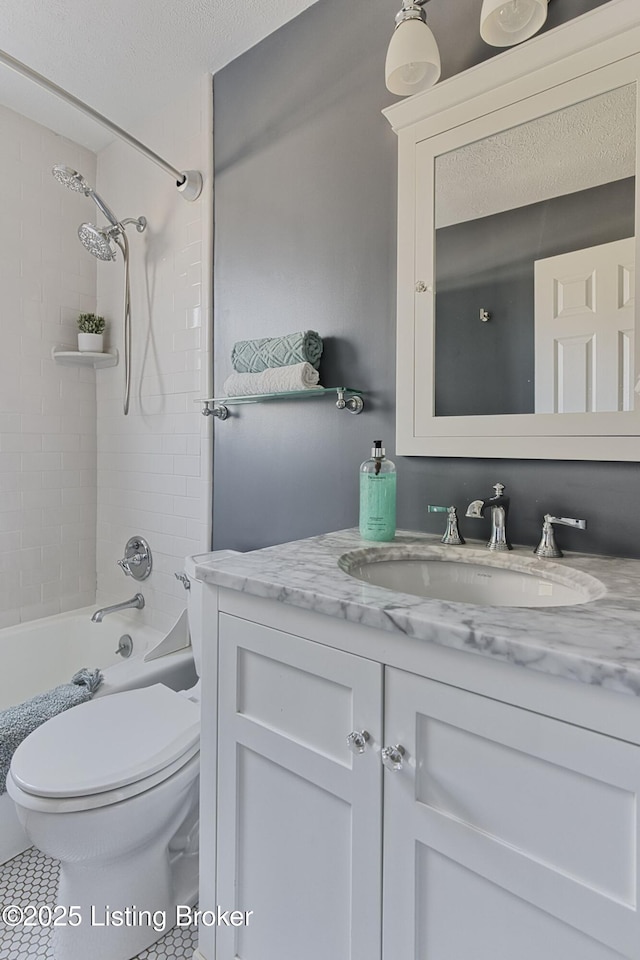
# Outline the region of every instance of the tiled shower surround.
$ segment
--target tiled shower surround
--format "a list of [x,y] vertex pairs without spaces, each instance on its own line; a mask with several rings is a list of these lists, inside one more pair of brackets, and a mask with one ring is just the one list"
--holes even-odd
[[[142,585],[147,607],[135,618],[168,630],[186,604],[184,590],[173,574],[183,568],[183,556],[209,548],[211,488],[211,429],[194,400],[209,391],[211,180],[211,79],[207,79],[156,118],[146,118],[135,133],[178,166],[204,170],[205,188],[198,202],[183,201],[170,177],[121,142],[112,143],[97,156],[22,116],[0,106],[0,530],[0,628],[98,602],[103,605],[130,597],[135,591],[116,563],[133,534],[147,538],[155,559],[152,576]],[[50,174],[55,162],[78,169],[120,217],[146,215],[149,226],[142,236],[130,225],[133,352],[130,416],[122,413],[123,376],[122,339],[124,272],[120,253],[114,263],[97,262],[80,244],[76,231],[81,222],[101,223],[103,218],[90,199],[62,187]],[[77,313],[96,310],[108,320],[106,344],[120,349],[120,364],[105,370],[55,364],[50,355],[54,344],[75,345]]]
[[79,223],[93,215],[85,198],[61,187],[50,174],[56,161],[84,171],[89,180],[95,178],[96,156],[20,115],[0,106],[0,453],[0,628],[85,605],[95,598],[96,452],[96,390],[94,369],[58,366],[51,357],[51,348],[58,343],[75,344],[77,313],[96,310],[96,263],[79,244],[76,234]]

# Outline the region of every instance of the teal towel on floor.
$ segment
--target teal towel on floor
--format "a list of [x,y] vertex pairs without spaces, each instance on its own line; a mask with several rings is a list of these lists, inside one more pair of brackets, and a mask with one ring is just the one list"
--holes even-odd
[[281,337],[241,341],[234,344],[231,357],[234,370],[239,373],[259,373],[266,369],[291,365],[306,362],[318,369],[323,348],[322,339],[316,331],[304,331],[286,335]]
[[0,795],[6,791],[6,779],[14,752],[23,740],[40,725],[52,717],[78,704],[89,700],[100,685],[103,678],[100,671],[84,668],[75,674],[70,683],[60,685],[44,693],[39,694],[21,704],[10,707],[0,712]]

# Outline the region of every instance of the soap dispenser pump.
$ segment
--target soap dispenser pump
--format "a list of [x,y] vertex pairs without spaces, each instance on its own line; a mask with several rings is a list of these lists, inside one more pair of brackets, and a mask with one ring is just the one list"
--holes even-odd
[[360,534],[363,539],[383,542],[393,540],[396,528],[396,469],[392,461],[386,458],[382,441],[376,440],[372,449],[371,456],[360,465],[360,503],[359,526]]

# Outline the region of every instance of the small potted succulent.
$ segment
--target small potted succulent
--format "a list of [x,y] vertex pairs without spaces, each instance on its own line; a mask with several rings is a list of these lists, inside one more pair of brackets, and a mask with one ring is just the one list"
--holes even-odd
[[78,318],[77,324],[78,328],[78,348],[79,352],[94,352],[99,353],[103,352],[103,335],[106,323],[104,318],[93,313],[81,313]]

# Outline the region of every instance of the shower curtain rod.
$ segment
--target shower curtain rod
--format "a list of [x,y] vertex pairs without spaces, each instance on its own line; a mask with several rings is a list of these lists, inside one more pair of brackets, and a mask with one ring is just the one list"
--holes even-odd
[[4,51],[0,50],[0,63],[19,73],[64,101],[75,107],[111,132],[158,165],[175,179],[177,188],[185,200],[195,201],[201,193],[203,182],[201,173],[195,170],[179,171],[137,139],[79,99]]

